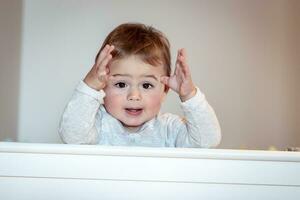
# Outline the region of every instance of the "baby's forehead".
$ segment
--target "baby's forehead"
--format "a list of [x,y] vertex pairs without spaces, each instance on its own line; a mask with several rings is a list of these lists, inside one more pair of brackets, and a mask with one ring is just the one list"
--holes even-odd
[[159,75],[151,74],[142,74],[138,75],[134,74],[112,74],[112,75],[115,79],[116,80],[123,79],[128,80],[126,79],[131,80],[136,80],[140,81],[147,80],[158,81],[158,82],[160,81],[160,77]]
[[109,68],[112,73],[118,73],[135,74],[139,73],[146,74],[165,74],[165,70],[163,65],[162,64],[158,65],[153,65],[149,63],[146,62],[139,57],[137,56],[130,56],[123,58],[119,58],[114,60],[110,63]]

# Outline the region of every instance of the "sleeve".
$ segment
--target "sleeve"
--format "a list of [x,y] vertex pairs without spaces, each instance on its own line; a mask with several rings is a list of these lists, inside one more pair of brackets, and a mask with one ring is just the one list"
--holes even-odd
[[196,95],[190,99],[186,101],[181,103],[181,107],[183,111],[185,119],[177,123],[179,127],[177,127],[178,132],[175,144],[176,147],[200,147],[205,148],[216,147],[220,143],[221,139],[221,131],[219,123],[214,111],[212,107],[208,103],[205,98],[204,94],[197,88]]
[[73,94],[71,99],[68,103],[64,111],[60,121],[59,128],[59,133],[61,138],[64,143],[81,144],[94,144],[98,143],[99,139],[99,134],[95,125],[96,117],[98,114],[101,119],[101,113],[99,109],[101,104],[103,104],[103,99],[105,95],[104,91],[97,91],[91,88],[82,81],[80,81]]

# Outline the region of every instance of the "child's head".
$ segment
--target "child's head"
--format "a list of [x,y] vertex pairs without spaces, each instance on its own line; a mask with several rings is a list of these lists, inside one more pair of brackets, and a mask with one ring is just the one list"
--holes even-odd
[[100,50],[96,57],[96,61],[101,52],[107,44],[115,46],[113,53],[112,51],[113,60],[125,58],[133,55],[139,57],[142,61],[151,65],[159,67],[163,66],[166,74],[164,75],[170,76],[171,70],[171,66],[170,45],[168,40],[163,33],[153,27],[138,23],[126,23],[118,26],[111,32],[109,34],[104,41]]
[[171,71],[170,50],[170,46],[166,37],[159,31],[154,28],[141,24],[122,24],[113,30],[106,38],[100,51],[104,48],[106,44],[113,45],[115,47],[112,53],[113,58],[109,65],[109,73],[110,77],[106,87],[104,89],[106,95],[104,99],[104,105],[108,113],[120,121],[128,130],[135,131],[139,129],[144,123],[154,118],[158,113],[167,91],[167,87],[160,82],[160,76],[170,76]]

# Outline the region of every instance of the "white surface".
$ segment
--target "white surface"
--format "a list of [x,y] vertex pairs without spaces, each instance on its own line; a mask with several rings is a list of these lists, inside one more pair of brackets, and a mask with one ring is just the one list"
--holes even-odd
[[111,147],[80,145],[44,144],[0,143],[0,199],[29,199],[33,197],[47,199],[59,198],[70,199],[80,199],[84,198],[93,199],[121,199],[151,199],[160,197],[176,199],[186,198],[191,199],[198,199],[203,196],[212,199],[230,199],[234,197],[242,199],[287,199],[300,199],[300,152],[278,152],[204,149],[185,149],[163,148]]

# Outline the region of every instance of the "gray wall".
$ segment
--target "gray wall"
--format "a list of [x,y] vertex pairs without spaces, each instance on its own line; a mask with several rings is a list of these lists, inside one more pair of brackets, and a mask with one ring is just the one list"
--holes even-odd
[[[14,2],[4,1],[7,8],[5,12],[9,17],[1,18],[1,39],[14,49],[11,54],[1,44],[1,105],[1,139],[10,137],[22,142],[60,142],[57,131],[60,116],[78,81],[83,78],[93,64],[93,59],[106,35],[118,24],[130,21],[146,23],[163,31],[171,40],[173,59],[177,49],[184,46],[187,50],[194,81],[206,95],[217,114],[222,128],[223,138],[220,148],[266,149],[270,146],[275,146],[281,150],[289,146],[300,146],[300,122],[299,89],[300,62],[298,57],[300,48],[300,19],[299,15],[300,1],[294,0],[246,0],[164,1],[77,1],[65,0],[41,1],[27,0]],[[179,114],[181,113],[177,96],[171,92],[162,110]],[[3,24],[7,24],[8,19],[9,29],[2,31]],[[22,31],[19,16],[22,15]],[[10,8],[14,12],[8,12]]]
[[22,2],[17,0],[1,0],[0,3],[0,140],[17,140],[18,118],[19,87],[20,77],[20,62],[21,40],[21,36],[22,32],[21,28],[22,24]]

